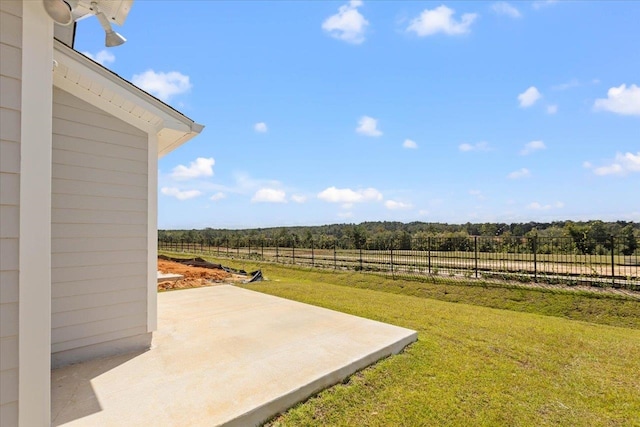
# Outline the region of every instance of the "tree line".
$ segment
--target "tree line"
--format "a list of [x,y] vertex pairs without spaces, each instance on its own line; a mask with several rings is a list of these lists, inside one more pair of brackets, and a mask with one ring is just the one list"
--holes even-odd
[[[314,226],[278,227],[234,230],[208,228],[197,230],[158,230],[158,239],[163,242],[200,243],[215,246],[243,247],[261,245],[287,247],[313,247],[321,249],[358,249],[381,250],[385,249],[418,250],[468,251],[477,250],[484,252],[520,252],[598,254],[603,255],[612,252],[627,255],[637,254],[640,240],[640,223],[623,221],[609,222],[595,221],[568,221],[513,223],[476,223],[456,224],[413,222],[407,223],[383,221],[354,224],[337,224]],[[481,237],[474,240],[474,236]]]

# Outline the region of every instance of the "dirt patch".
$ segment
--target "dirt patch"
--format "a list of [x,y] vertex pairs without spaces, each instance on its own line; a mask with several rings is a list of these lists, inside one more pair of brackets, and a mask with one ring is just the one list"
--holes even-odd
[[220,268],[208,268],[196,266],[192,266],[169,260],[159,258],[157,270],[163,273],[181,274],[185,278],[175,281],[164,281],[158,283],[158,291],[195,288],[200,287],[213,286],[221,284],[228,284],[243,283],[249,278],[247,275],[231,273]]
[[182,274],[185,279],[207,279],[215,281],[221,281],[230,277],[230,274],[221,269],[212,269],[200,267],[190,266],[171,261],[159,259],[158,262],[158,270],[164,273]]
[[185,278],[175,281],[166,281],[158,283],[158,291],[164,291],[169,290],[194,288],[214,285],[224,283],[232,283],[237,281],[232,274],[228,273],[221,269],[211,269],[184,265],[176,262],[159,259],[157,269],[163,273],[181,274]]

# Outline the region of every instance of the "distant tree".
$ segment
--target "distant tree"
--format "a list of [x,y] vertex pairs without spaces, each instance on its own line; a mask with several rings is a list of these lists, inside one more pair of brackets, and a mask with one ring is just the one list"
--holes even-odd
[[367,240],[367,233],[365,228],[361,225],[357,225],[352,227],[350,235],[353,244],[356,249],[362,249],[365,247]]
[[576,247],[580,253],[585,254],[593,254],[595,250],[595,241],[588,237],[588,226],[580,225],[570,222],[569,221],[565,227],[567,233],[572,239]]
[[621,229],[620,236],[622,240],[622,254],[628,256],[634,254],[638,247],[638,240],[634,234],[633,225],[628,225]]

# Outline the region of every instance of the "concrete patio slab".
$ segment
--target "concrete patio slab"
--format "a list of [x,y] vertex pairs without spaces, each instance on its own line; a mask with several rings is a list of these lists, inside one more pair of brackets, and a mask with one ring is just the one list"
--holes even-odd
[[52,370],[52,426],[246,426],[257,425],[269,418],[382,358],[400,351],[418,337],[414,331],[231,286],[218,286],[163,293],[159,294],[159,326],[149,351],[100,359]]

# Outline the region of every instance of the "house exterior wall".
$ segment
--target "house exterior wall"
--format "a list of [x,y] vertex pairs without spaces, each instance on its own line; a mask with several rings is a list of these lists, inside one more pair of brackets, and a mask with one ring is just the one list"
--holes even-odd
[[0,425],[9,427],[18,425],[18,372],[19,270],[20,180],[21,93],[22,53],[22,4],[18,1],[0,1],[0,81],[0,157],[0,352]]
[[52,222],[52,367],[119,352],[149,348],[151,335],[148,331],[147,307],[149,271],[147,263],[148,251],[148,134],[55,87],[53,99]]

